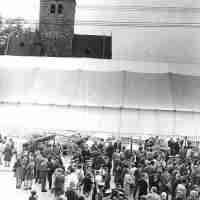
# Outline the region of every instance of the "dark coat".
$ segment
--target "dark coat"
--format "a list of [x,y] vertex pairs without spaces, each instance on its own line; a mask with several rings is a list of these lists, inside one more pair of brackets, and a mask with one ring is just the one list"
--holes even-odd
[[86,176],[83,180],[83,193],[90,193],[92,188],[92,183],[93,185],[91,178],[87,177]]
[[68,198],[66,199],[73,200],[78,200],[79,198],[78,194],[73,190],[70,190],[70,189],[66,191],[65,196]]
[[35,165],[33,161],[32,161],[30,162],[29,162],[26,168],[26,173],[25,178],[28,180],[33,180],[34,178],[34,169]]
[[4,151],[5,157],[4,155],[4,160],[8,162],[10,162],[12,158],[12,149],[10,147],[6,147]]

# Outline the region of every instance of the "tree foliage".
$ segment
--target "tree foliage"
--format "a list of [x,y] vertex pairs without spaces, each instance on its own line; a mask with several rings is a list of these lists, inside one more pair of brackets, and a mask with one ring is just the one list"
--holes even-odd
[[3,55],[5,51],[9,35],[11,35],[13,33],[24,33],[22,32],[27,31],[27,28],[25,28],[26,23],[25,19],[21,18],[9,18],[3,19],[1,16],[0,18],[0,55]]

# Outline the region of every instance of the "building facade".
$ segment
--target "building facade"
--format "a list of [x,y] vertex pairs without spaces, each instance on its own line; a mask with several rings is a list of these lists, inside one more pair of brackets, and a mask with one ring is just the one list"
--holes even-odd
[[41,0],[40,3],[40,14],[39,29],[43,46],[44,50],[44,53],[48,56],[58,56],[63,57],[72,56],[72,43],[74,32],[74,28],[75,10],[76,4],[75,0]]
[[5,53],[6,55],[25,56],[38,56],[61,57],[83,57],[98,58],[111,59],[112,55],[112,36],[89,34],[74,34],[75,19],[76,1],[74,0],[40,0],[40,6],[39,29],[35,32],[13,33],[9,36],[8,41],[7,47]]

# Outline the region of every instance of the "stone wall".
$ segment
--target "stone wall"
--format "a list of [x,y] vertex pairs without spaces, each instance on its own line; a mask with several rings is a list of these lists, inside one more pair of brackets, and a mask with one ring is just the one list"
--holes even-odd
[[[40,9],[40,26],[39,28],[45,50],[45,54],[49,56],[59,56],[63,57],[72,55],[72,40],[74,32],[74,25],[75,5],[75,1],[73,0],[63,0],[61,1],[41,0]],[[58,14],[58,7],[62,2],[63,8],[62,14]],[[53,4],[55,5],[55,13],[51,13],[50,11],[52,3]]]

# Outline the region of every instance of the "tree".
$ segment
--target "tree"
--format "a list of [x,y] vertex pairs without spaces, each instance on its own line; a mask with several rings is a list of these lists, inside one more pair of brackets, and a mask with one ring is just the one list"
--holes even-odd
[[26,20],[22,18],[6,18],[4,21],[2,17],[0,17],[0,55],[3,55],[5,51],[9,35],[13,34],[11,33],[15,33],[19,34],[24,32],[28,30],[28,28],[25,28]]

